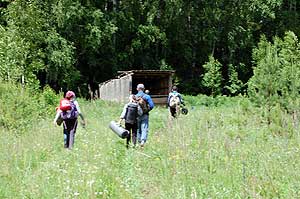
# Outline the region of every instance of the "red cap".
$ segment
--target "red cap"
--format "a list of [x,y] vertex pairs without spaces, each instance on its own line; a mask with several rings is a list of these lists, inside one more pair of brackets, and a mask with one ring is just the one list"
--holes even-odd
[[72,99],[70,98],[75,97],[75,93],[72,91],[68,91],[65,96],[67,99]]

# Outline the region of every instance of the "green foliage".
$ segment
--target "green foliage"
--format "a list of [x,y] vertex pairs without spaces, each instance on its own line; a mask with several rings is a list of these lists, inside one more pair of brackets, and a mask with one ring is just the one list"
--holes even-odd
[[[138,36],[137,41],[134,41],[133,44],[133,48],[140,49],[146,49],[150,47],[157,42],[160,42],[164,43],[166,42],[166,38],[164,33],[161,33],[159,28],[155,26],[151,25],[146,26],[142,25],[138,27]],[[143,44],[142,46],[138,45],[138,43],[142,43]]]
[[162,59],[160,63],[160,70],[172,70],[173,68],[169,65],[166,63],[165,59]]
[[54,107],[58,104],[59,99],[52,89],[48,87],[45,87],[44,91],[36,93],[33,90],[20,87],[10,83],[5,83],[1,82],[0,85],[0,104],[2,104],[0,107],[1,116],[0,117],[0,126],[13,131],[17,134],[22,134],[35,123],[36,123],[42,119],[46,116],[52,115],[55,111]]
[[289,112],[298,111],[300,106],[299,96],[300,84],[300,43],[296,35],[292,32],[287,32],[283,40],[281,40],[281,50],[279,54],[282,67],[281,68],[280,80],[281,88],[281,100],[280,102]]
[[[139,25],[137,29],[137,37],[132,41],[131,48],[131,53],[141,59],[141,64],[144,68],[145,69],[157,69],[160,67],[154,66],[159,64],[159,57],[155,56],[152,55],[156,53],[155,52],[154,50],[160,46],[165,47],[166,43],[166,37],[165,33],[161,31],[159,27],[149,24],[151,25]],[[145,60],[149,60],[146,63]],[[152,60],[151,59],[152,56],[153,57]]]
[[228,107],[235,106],[235,104],[240,104],[238,105],[244,104],[244,108],[246,109],[252,106],[251,100],[250,102],[248,98],[241,96],[229,97],[220,95],[215,97],[200,94],[196,96],[188,96],[190,95],[184,96],[184,99],[189,106],[205,106],[210,108],[217,107]]
[[238,79],[238,74],[235,67],[234,66],[230,64],[228,69],[229,69],[228,75],[229,77],[228,86],[225,86],[225,88],[229,90],[230,94],[235,95],[239,93],[240,93],[241,90],[243,86],[244,86],[242,81]]
[[29,52],[29,48],[28,43],[17,34],[15,30],[10,30],[12,29],[6,30],[4,27],[0,26],[0,77],[2,80],[11,81],[21,81],[22,76],[25,76],[27,72],[26,70],[28,66],[26,62],[26,58],[28,57]]
[[113,35],[117,30],[118,28],[111,22],[105,19],[104,13],[100,11],[102,10],[97,9],[93,10],[89,10],[89,11],[86,17],[89,23],[85,24],[86,35],[84,35],[85,39],[84,43],[83,44],[85,48],[92,50],[96,52],[101,50],[101,46],[102,48],[107,42],[112,40]]
[[68,31],[65,33],[68,33],[72,35],[77,33],[78,35],[78,32],[73,32],[74,30],[78,30],[78,27],[77,29],[73,27],[74,25],[75,24],[79,22],[84,16],[85,15],[85,11],[80,2],[81,1],[73,0],[53,0],[52,2],[50,1],[46,4],[49,9],[50,14],[49,15],[50,19],[49,21],[55,26],[53,27],[57,27],[58,31]]
[[300,74],[299,43],[297,38],[293,32],[287,32],[283,40],[275,37],[273,45],[264,38],[262,38],[258,48],[254,51],[253,56],[257,66],[254,70],[254,75],[249,82],[248,93],[252,100],[260,104],[267,106],[269,110],[270,108],[278,103],[284,108],[291,112],[299,110],[299,104]]
[[276,104],[276,105],[270,108],[270,110],[265,110],[263,106],[261,110],[263,114],[262,113],[263,120],[267,120],[263,122],[266,122],[269,126],[269,133],[274,136],[293,137],[297,131],[295,127],[295,121],[287,111],[283,110],[280,104]]
[[48,82],[56,82],[60,85],[72,85],[78,81],[80,77],[80,73],[74,66],[75,61],[73,57],[74,55],[74,49],[73,45],[63,38],[56,32],[49,32],[49,33],[45,41],[47,45],[47,47],[45,50],[47,57],[48,61],[48,65],[46,66],[45,70],[47,74],[47,78]]
[[251,0],[239,1],[227,1],[223,0],[213,1],[162,1],[158,0],[132,1],[92,1],[70,0],[51,0],[47,1],[37,0],[25,0],[11,1],[5,0],[0,3],[1,15],[0,23],[4,26],[1,30],[1,78],[21,82],[24,75],[26,84],[33,84],[32,87],[37,88],[40,80],[42,85],[49,84],[57,90],[88,84],[95,85],[115,76],[118,70],[147,69],[174,69],[182,84],[187,86],[184,92],[195,94],[207,91],[199,81],[199,76],[203,76],[205,72],[202,67],[206,62],[209,55],[213,56],[222,66],[223,77],[218,77],[226,88],[221,91],[210,86],[206,87],[215,95],[227,93],[237,95],[243,91],[241,81],[246,83],[252,74],[251,54],[253,47],[257,44],[260,34],[264,33],[270,37],[276,35],[281,36],[287,30],[293,30],[297,36],[299,33],[297,5],[295,0],[287,2],[281,0],[255,1]]
[[212,96],[216,96],[220,94],[221,94],[221,88],[222,80],[223,80],[221,71],[222,65],[217,59],[216,61],[212,55],[211,57],[210,55],[209,60],[206,64],[203,65],[204,70],[205,68],[205,73],[203,79],[203,85],[210,89]]
[[[38,95],[40,107],[44,107],[44,109],[42,109],[42,113],[45,113],[49,115],[53,115],[54,109],[54,107],[58,106],[59,102],[59,97],[53,90],[49,85],[47,85],[42,89],[44,90],[40,93]],[[61,94],[60,96],[62,96]]]
[[250,97],[258,103],[260,103],[264,105],[268,105],[268,107],[275,105],[278,100],[278,93],[280,89],[279,81],[280,79],[280,68],[281,68],[278,57],[278,48],[276,44],[273,45],[264,39],[263,38],[257,51],[254,51],[254,60],[256,60],[257,66],[254,70],[254,74],[252,78],[248,81],[248,93]]
[[14,82],[21,82],[33,88],[39,87],[39,82],[36,77],[37,72],[46,68],[42,59],[43,55],[41,49],[37,48],[40,43],[42,38],[46,35],[42,30],[47,24],[37,4],[32,2],[28,2],[16,1],[16,2],[9,4],[7,12],[7,22],[8,24],[6,28],[1,28],[1,55],[6,58],[1,60],[2,64],[1,78],[5,80],[10,80]]

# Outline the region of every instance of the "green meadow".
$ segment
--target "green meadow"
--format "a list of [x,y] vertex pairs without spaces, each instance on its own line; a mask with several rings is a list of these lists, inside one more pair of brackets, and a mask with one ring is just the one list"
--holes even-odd
[[125,140],[121,139],[108,128],[109,122],[113,120],[117,120],[123,108],[123,104],[116,103],[99,100],[91,101],[79,100],[83,112],[87,120],[87,125],[85,129],[79,125],[77,131],[73,150],[67,150],[63,148],[63,138],[62,127],[55,127],[52,123],[55,112],[55,106],[47,113],[35,120],[29,117],[38,117],[34,114],[28,115],[26,128],[22,128],[22,121],[17,127],[0,129],[0,159],[1,163],[0,176],[0,198],[142,198],[194,198],[297,198],[300,194],[300,152],[299,147],[300,139],[298,123],[293,121],[290,115],[283,112],[275,112],[272,117],[277,118],[271,124],[267,122],[261,108],[254,107],[247,98],[241,97],[230,98],[226,97],[212,98],[185,96],[189,113],[170,121],[167,108],[162,106],[156,106],[150,115],[150,129],[148,141],[144,148],[125,148]]

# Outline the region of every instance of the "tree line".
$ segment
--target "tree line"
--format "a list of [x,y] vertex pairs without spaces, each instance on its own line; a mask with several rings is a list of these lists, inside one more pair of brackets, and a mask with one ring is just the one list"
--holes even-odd
[[[296,99],[299,94],[298,90],[299,46],[298,37],[300,33],[300,7],[296,0],[270,0],[266,1],[254,0],[215,0],[211,1],[197,0],[184,1],[179,0],[18,0],[1,0],[0,5],[0,78],[4,81],[20,82],[36,89],[48,84],[57,91],[62,88],[67,89],[81,90],[82,94],[86,93],[87,84],[91,85],[92,89],[96,89],[98,84],[115,76],[119,70],[145,69],[177,70],[175,82],[183,93],[195,95],[201,93],[215,96],[220,94],[233,95],[248,93],[251,97],[258,94],[268,99],[271,95],[286,96],[293,92],[289,99]],[[269,90],[264,90],[270,82]],[[274,77],[281,80],[274,82]]]

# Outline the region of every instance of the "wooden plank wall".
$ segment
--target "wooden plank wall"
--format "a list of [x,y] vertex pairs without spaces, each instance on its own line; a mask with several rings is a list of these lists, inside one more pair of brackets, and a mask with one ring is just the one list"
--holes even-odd
[[[100,99],[111,101],[126,102],[128,102],[128,98],[131,93],[132,95],[132,89],[133,89],[132,85],[133,79],[133,73],[129,73],[129,74],[123,76],[118,79],[113,79],[103,83],[99,85],[99,93]],[[163,76],[159,81],[161,91],[157,94],[156,95],[150,91],[150,94],[155,104],[166,104],[167,102],[167,98],[168,94],[171,90],[172,84],[172,76],[171,76],[163,78]]]
[[123,102],[127,102],[130,94],[133,92],[131,92],[131,88],[130,86],[132,81],[132,77],[131,75],[127,75],[120,78],[120,101]]
[[131,75],[127,75],[122,77],[119,79],[113,79],[109,81],[103,83],[99,85],[99,93],[100,99],[111,101],[126,102],[128,101],[128,98],[131,93],[131,85],[132,77]]
[[168,95],[151,95],[151,97],[154,103],[157,104],[167,104],[167,99]]

